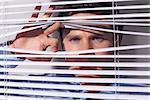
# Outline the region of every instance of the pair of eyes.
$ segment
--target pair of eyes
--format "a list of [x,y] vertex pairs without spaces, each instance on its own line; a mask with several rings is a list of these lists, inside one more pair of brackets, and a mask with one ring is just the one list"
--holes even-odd
[[[103,36],[92,36],[88,38],[90,40],[88,41],[97,42],[101,42],[105,39],[104,38]],[[71,37],[69,40],[70,42],[74,42],[75,43],[79,42],[84,38],[76,36],[75,37]]]

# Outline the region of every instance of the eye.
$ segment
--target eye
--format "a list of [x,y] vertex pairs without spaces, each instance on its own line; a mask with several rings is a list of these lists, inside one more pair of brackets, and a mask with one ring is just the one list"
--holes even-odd
[[79,42],[81,39],[78,37],[73,37],[68,41],[75,43]]
[[102,42],[104,38],[101,36],[93,36],[91,39],[92,41],[97,42]]

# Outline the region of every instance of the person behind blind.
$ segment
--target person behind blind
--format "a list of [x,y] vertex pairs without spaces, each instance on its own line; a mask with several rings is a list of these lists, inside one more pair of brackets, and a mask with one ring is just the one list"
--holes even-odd
[[[114,46],[114,34],[107,32],[81,28],[80,29],[76,29],[66,28],[65,27],[62,23],[58,22],[57,22],[45,29],[40,28],[35,30],[17,34],[16,38],[15,39],[10,46],[12,48],[17,48],[29,50],[34,50],[45,51],[49,46],[51,47],[51,51],[56,52],[58,51],[58,45],[61,44],[64,51],[72,51],[85,50],[92,49],[105,48],[109,47]],[[107,12],[103,11],[84,11],[82,12],[76,12],[62,13],[58,16],[65,16],[78,17],[82,16],[82,17],[108,14],[112,14],[111,10]],[[51,100],[49,99],[60,100],[85,100],[83,99],[90,100],[94,100],[96,99],[88,98],[80,98],[58,97],[38,96],[26,95],[22,95],[25,96],[29,96]],[[80,85],[98,85],[102,86],[107,85],[111,85],[109,84],[100,84],[96,83],[90,84],[92,83],[78,82],[80,83],[74,82],[39,82],[39,83],[52,85],[50,84],[59,84]],[[79,77],[98,78],[105,77],[107,76],[97,75],[91,75],[89,74],[85,75],[81,73],[82,74],[73,75],[69,76],[56,74],[46,74],[45,76],[53,77],[57,76],[64,77]],[[68,92],[79,93],[107,93],[107,92],[99,91],[93,91],[73,90],[53,89],[49,89],[51,90],[44,89],[44,91]],[[105,69],[101,66],[95,66],[93,65],[92,67],[70,66],[69,65],[68,70],[101,70]],[[76,58],[76,59],[72,58],[68,58],[64,60],[67,62],[79,62],[77,61],[83,62],[81,61],[86,62],[90,61],[90,59],[80,59]],[[111,29],[114,27],[111,25],[107,25],[102,24],[98,25],[90,25],[92,26],[102,28]],[[61,38],[59,39],[48,36],[56,31],[60,31],[60,34]],[[49,61],[52,59],[38,58],[25,58],[34,61]],[[112,52],[96,52],[98,53],[93,53],[87,55],[105,55],[112,54]],[[89,7],[94,6],[91,4],[84,4],[86,5],[70,6],[68,7],[76,8],[85,7]],[[43,15],[43,18],[49,18],[52,14],[48,12]],[[114,61],[111,59],[98,59],[99,63],[101,61],[106,61],[104,62],[110,61]],[[38,18],[38,13],[33,13],[32,18]],[[36,11],[41,9],[41,6],[36,6],[35,9]],[[98,5],[107,6],[107,4],[99,3],[101,4],[95,4]],[[50,5],[49,10],[53,10],[55,8],[51,6]],[[32,83],[32,81],[19,81],[22,82],[27,82]],[[32,88],[33,92],[37,90],[42,90],[40,89],[33,89]],[[81,20],[91,20],[93,19],[88,19],[85,18]],[[17,96],[21,96],[21,94],[16,94]],[[21,89],[29,89],[27,88],[18,88]],[[96,20],[102,20],[100,18]],[[17,60],[21,60],[18,57]],[[29,22],[33,22],[35,21],[31,21]],[[23,28],[27,28],[29,27],[25,27]],[[12,95],[14,94],[10,94],[8,95]],[[108,92],[108,93],[112,93],[110,92]]]

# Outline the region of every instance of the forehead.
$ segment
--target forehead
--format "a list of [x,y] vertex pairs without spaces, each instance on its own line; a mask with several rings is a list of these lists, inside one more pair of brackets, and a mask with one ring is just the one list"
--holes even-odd
[[[80,12],[82,13],[76,13],[69,16],[78,17],[82,17],[80,16],[84,17],[85,15],[85,17],[90,16],[94,16],[98,14],[92,13],[86,13]],[[86,26],[92,26],[102,28],[112,28],[112,25],[104,24],[97,24],[93,25],[95,24],[90,25],[92,24]],[[85,18],[86,19],[81,18],[83,19],[76,19],[70,20],[68,21],[72,21],[72,24],[75,20],[77,22],[82,20],[83,21],[87,22],[88,20],[92,21],[93,20],[94,22],[95,19]],[[99,20],[99,21],[102,20],[107,19],[105,18],[101,18],[95,20]],[[103,15],[99,13],[98,15]]]
[[[102,15],[101,13],[96,14],[95,12],[89,12],[91,13],[85,12],[74,12],[76,13],[72,13],[68,16],[78,17],[82,17],[81,16],[84,17],[85,15],[85,17],[89,16]],[[93,20],[89,18],[87,18],[83,19],[83,17],[82,20]],[[81,19],[77,19],[75,20],[79,20]]]
[[[79,11],[78,13],[74,13],[70,15],[73,16],[89,16],[96,15],[98,14],[92,13],[85,13],[81,12],[81,14]],[[99,15],[100,15],[100,14],[99,13]]]
[[[68,29],[64,28],[63,31],[63,37],[67,35],[69,34],[67,33],[72,34],[78,34],[76,33],[80,34],[83,33],[94,34],[98,34],[103,35],[101,34],[105,35],[103,34],[108,33],[106,35],[111,33],[106,32],[102,32],[94,30],[93,30],[89,28],[76,27],[75,29]],[[80,16],[78,17],[83,16],[83,17],[86,16],[93,16],[98,14],[93,13],[89,12],[91,13],[87,13],[83,12],[85,13],[81,12],[76,13],[69,16],[72,16],[76,17]],[[99,28],[110,28],[108,29],[112,28],[112,26],[107,24],[108,25],[104,24],[97,24],[99,25],[95,24],[97,25],[91,24],[93,25],[85,25],[83,26],[87,26]],[[72,22],[75,21],[77,22],[79,20],[80,22],[80,19],[76,19],[76,21],[74,18],[73,20],[69,20],[69,21],[73,21],[70,23],[74,23]],[[84,20],[88,20],[86,21],[91,20],[93,19],[91,19],[81,19]],[[101,20],[100,18],[99,20]]]

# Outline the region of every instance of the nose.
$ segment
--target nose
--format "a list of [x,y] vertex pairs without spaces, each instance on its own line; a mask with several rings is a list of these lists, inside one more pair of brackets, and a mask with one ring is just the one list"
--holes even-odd
[[93,47],[89,40],[87,39],[86,38],[83,42],[82,47],[83,50],[93,49]]

